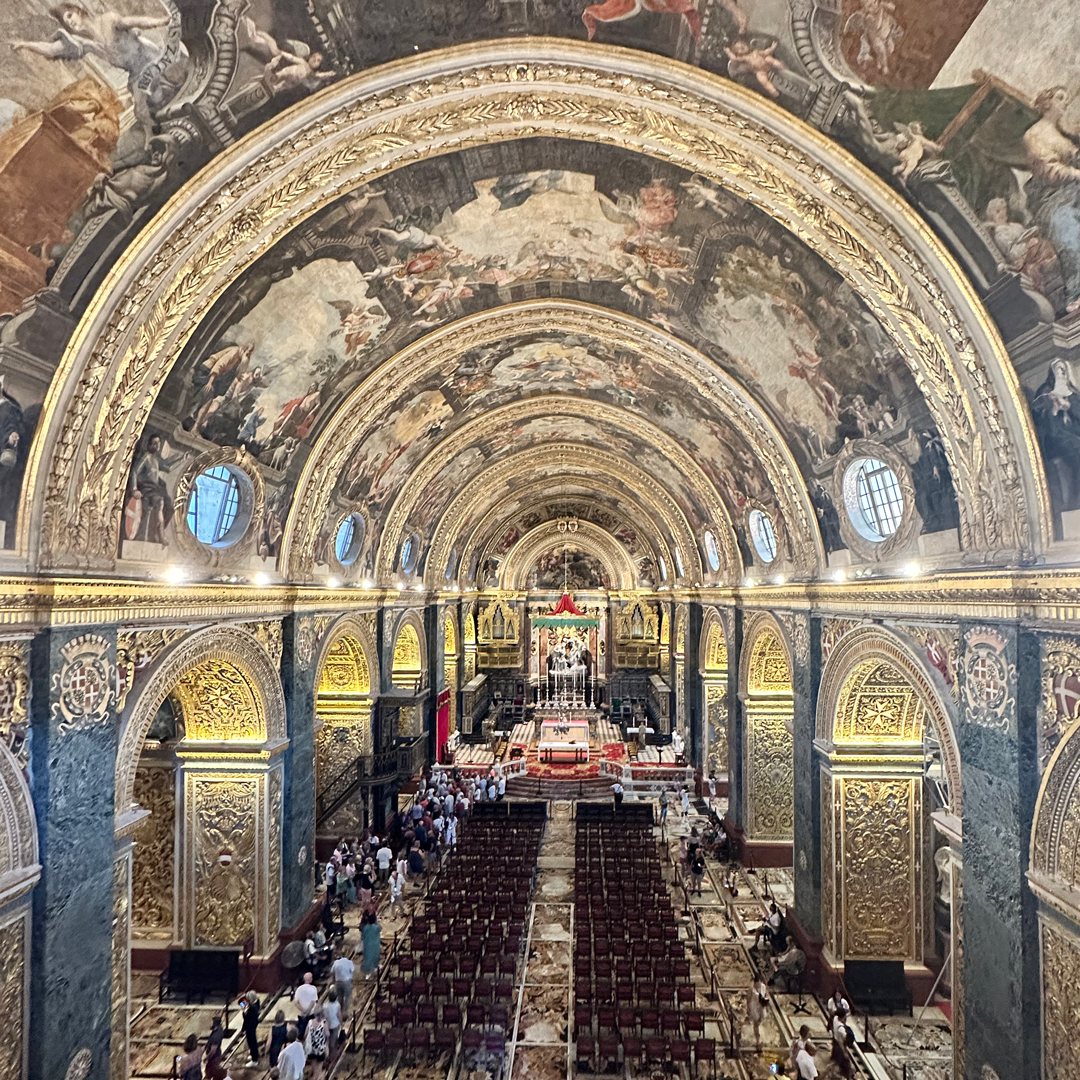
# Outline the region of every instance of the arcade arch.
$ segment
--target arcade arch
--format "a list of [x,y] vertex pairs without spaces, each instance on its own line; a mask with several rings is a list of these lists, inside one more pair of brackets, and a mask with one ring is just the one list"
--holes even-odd
[[704,714],[702,734],[701,761],[706,774],[720,781],[728,780],[728,652],[725,632],[719,612],[714,607],[705,610],[700,641],[699,672],[702,682],[702,699]]

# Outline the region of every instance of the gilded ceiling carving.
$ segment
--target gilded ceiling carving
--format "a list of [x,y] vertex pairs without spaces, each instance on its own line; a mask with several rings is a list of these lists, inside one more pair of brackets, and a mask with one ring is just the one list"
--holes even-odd
[[392,668],[392,680],[395,686],[411,690],[417,688],[423,676],[424,664],[420,637],[413,622],[406,622],[400,627],[394,646]]
[[262,742],[267,738],[266,724],[257,690],[243,671],[230,661],[210,658],[184,672],[177,681],[174,691],[181,703],[186,733],[184,742],[209,741],[235,741]]
[[[996,392],[982,360],[991,355],[996,372],[1005,371],[994,332],[961,293],[962,316],[955,310],[935,241],[919,222],[887,220],[864,195],[895,208],[867,178],[858,192],[829,172],[821,144],[787,145],[760,121],[766,106],[697,73],[664,71],[644,58],[634,63],[650,78],[585,68],[587,54],[567,42],[544,47],[558,61],[507,65],[497,62],[499,46],[475,47],[467,63],[473,98],[465,105],[456,97],[461,77],[416,83],[406,95],[395,89],[356,100],[366,83],[363,77],[342,84],[308,106],[312,121],[237,172],[229,153],[221,157],[216,176],[229,177],[227,197],[209,195],[202,208],[188,207],[183,231],[157,226],[122,262],[115,279],[123,282],[127,263],[144,265],[129,294],[106,293],[92,306],[69,348],[45,409],[58,424],[35,440],[28,472],[31,490],[46,493],[41,513],[43,562],[54,567],[76,559],[111,559],[131,458],[156,392],[198,321],[235,272],[305,216],[341,193],[405,161],[439,152],[444,145],[475,145],[501,137],[500,119],[529,124],[529,131],[636,146],[718,182],[763,208],[839,268],[882,323],[926,390],[927,400],[943,436],[961,507],[963,546],[1012,550],[1045,535],[1046,495],[1029,464],[1036,459],[1029,423],[1008,374]],[[20,549],[29,550],[33,514],[20,517]],[[1023,466],[1008,431],[1022,431]],[[978,328],[977,347],[965,327]]]
[[175,772],[172,767],[141,766],[136,772],[134,794],[139,805],[151,815],[141,824],[137,833],[132,866],[132,906],[131,919],[136,936],[171,941],[174,933],[174,875],[176,840],[176,807]]
[[848,677],[840,694],[833,729],[833,742],[872,743],[883,742],[922,743],[924,706],[915,689],[901,672],[888,661],[872,659],[858,666]]
[[1040,921],[1043,1050],[1043,1077],[1047,1080],[1066,1080],[1072,1075],[1080,1048],[1080,1038],[1077,1031],[1076,1018],[1080,1013],[1080,938],[1044,916]]
[[21,767],[25,768],[29,759],[29,745],[28,741],[30,680],[29,665],[29,642],[25,641],[0,642],[0,742],[7,746]]

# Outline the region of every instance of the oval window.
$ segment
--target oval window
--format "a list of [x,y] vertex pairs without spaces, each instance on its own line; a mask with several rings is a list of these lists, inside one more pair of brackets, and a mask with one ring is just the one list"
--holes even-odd
[[416,567],[419,557],[419,545],[420,543],[418,535],[414,533],[407,537],[403,543],[401,553],[400,566],[403,572],[411,574]]
[[676,548],[673,553],[676,569],[677,577],[683,577],[685,573],[680,549]]
[[359,514],[350,514],[344,518],[337,530],[335,541],[335,554],[339,563],[346,566],[352,564],[358,556],[363,542],[365,531],[364,519]]
[[217,548],[227,547],[239,540],[246,530],[250,520],[252,500],[251,481],[242,470],[234,466],[222,464],[205,470],[197,475],[188,498],[186,520],[189,530],[200,543]]
[[867,457],[854,460],[845,473],[843,486],[846,511],[857,532],[866,540],[876,543],[886,540],[898,530],[904,511],[904,498],[897,475],[887,464],[876,458]]
[[762,511],[756,509],[751,511],[749,518],[750,535],[755,550],[763,563],[770,563],[776,558],[777,548],[774,526],[769,515]]
[[452,549],[448,558],[445,571],[445,580],[449,581],[453,578],[456,571],[458,558],[456,549]]
[[667,581],[668,577],[668,571],[666,563],[663,557],[659,555],[658,560],[658,565],[661,578],[662,581]]
[[704,534],[704,542],[708,565],[713,572],[718,571],[720,564],[719,554],[715,537],[712,532],[707,530]]

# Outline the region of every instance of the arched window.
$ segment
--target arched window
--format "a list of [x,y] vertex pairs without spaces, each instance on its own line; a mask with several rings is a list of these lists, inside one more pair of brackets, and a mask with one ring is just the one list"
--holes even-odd
[[344,565],[351,565],[358,556],[362,545],[365,532],[365,524],[363,518],[357,514],[349,514],[341,523],[338,528],[335,540],[335,554],[338,562]]
[[777,548],[775,533],[771,518],[763,511],[755,509],[749,514],[749,521],[751,540],[758,555],[764,563],[770,563],[775,559]]

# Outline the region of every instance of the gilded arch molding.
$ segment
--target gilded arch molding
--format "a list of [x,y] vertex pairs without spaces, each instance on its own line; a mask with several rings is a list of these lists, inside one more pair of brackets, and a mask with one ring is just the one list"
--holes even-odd
[[0,908],[25,894],[36,882],[40,875],[38,840],[34,807],[26,780],[16,759],[5,745],[0,744]]
[[[298,486],[297,498],[283,537],[281,564],[298,581],[310,575],[315,537],[324,518],[334,484],[368,426],[383,416],[386,399],[399,395],[401,387],[429,372],[453,365],[463,352],[495,343],[506,338],[558,328],[560,332],[591,336],[636,352],[654,364],[671,369],[694,390],[717,407],[760,460],[777,501],[796,565],[809,570],[824,562],[813,509],[797,467],[781,435],[745,390],[708,358],[649,322],[572,300],[542,300],[508,305],[458,320],[412,343],[355,389],[321,435],[310,456]],[[707,506],[717,522],[722,561],[734,574],[741,563],[729,514],[714,486],[688,452],[658,427],[625,410],[607,404],[565,395],[544,395],[492,409],[435,446],[420,464],[389,510],[377,571],[381,576],[392,571],[392,553],[384,538],[401,536],[418,495],[452,456],[470,445],[489,427],[559,410],[561,415],[606,420],[663,449],[685,475],[697,477]]]
[[[551,480],[544,478],[514,484],[512,491],[524,501],[533,500],[538,504],[548,501],[549,507],[563,500],[571,502],[594,500],[605,506],[601,499],[606,496],[612,508],[617,504],[631,504],[635,516],[625,515],[627,522],[635,528],[652,555],[662,554],[670,565],[670,544],[655,524],[663,519],[660,506],[655,500],[645,501],[647,493],[631,492],[624,486],[598,478],[574,478],[564,477],[560,486],[554,489]],[[491,508],[458,546],[461,555],[460,578],[475,551],[481,559],[505,531],[508,521],[504,511],[497,505]],[[576,486],[582,490],[567,495],[567,488]],[[631,558],[645,553],[643,548]]]
[[950,813],[960,819],[962,812],[961,768],[952,702],[937,690],[926,666],[897,635],[877,625],[868,625],[855,628],[844,635],[831,651],[822,673],[816,713],[816,739],[822,746],[831,749],[834,743],[834,725],[838,706],[849,676],[866,661],[877,660],[889,663],[908,681],[918,695],[940,744],[949,787]]
[[749,691],[751,658],[758,639],[767,631],[771,631],[784,648],[789,678],[793,679],[793,655],[791,642],[785,630],[778,619],[769,612],[757,612],[748,619],[744,629],[743,642],[739,662],[739,695],[744,698]]
[[[597,474],[618,476],[632,491],[646,493],[648,501],[660,504],[663,520],[673,538],[683,551],[687,574],[700,581],[702,567],[693,530],[679,506],[666,490],[647,474],[618,456],[589,446],[566,442],[531,448],[512,457],[503,464],[481,472],[464,486],[445,511],[432,539],[429,560],[434,567],[443,566],[455,538],[461,533],[468,515],[484,491],[501,482],[547,470],[561,477],[590,477]],[[380,552],[379,568],[395,549],[390,546],[392,537],[384,536]]]
[[[699,638],[699,670],[701,674],[720,670],[721,665],[726,672],[730,659],[726,631],[719,610],[711,606],[706,606],[703,610],[703,620]],[[719,642],[722,647],[723,659],[722,665],[710,638],[714,629],[719,636]]]
[[539,526],[522,537],[508,554],[502,568],[500,589],[523,592],[528,589],[528,576],[540,555],[561,542],[593,554],[613,576],[613,589],[630,590],[636,587],[636,574],[632,559],[620,543],[605,530],[590,522],[579,522],[578,531],[572,534],[559,533],[557,522],[552,521]]
[[316,673],[314,687],[318,688],[324,663],[332,648],[342,638],[348,636],[359,641],[368,670],[369,678],[369,692],[372,696],[376,695],[381,684],[380,664],[372,629],[360,615],[343,615],[329,629],[320,647],[313,669]]
[[298,223],[349,189],[402,165],[447,151],[519,137],[545,135],[612,143],[675,163],[719,183],[763,209],[834,265],[877,316],[912,369],[945,442],[960,505],[962,546],[992,554],[1044,548],[1050,537],[1048,499],[1029,415],[998,335],[943,244],[886,185],[821,135],[746,89],[675,62],[627,51],[552,39],[529,39],[527,60],[519,40],[473,44],[383,66],[343,81],[291,109],[230,149],[176,194],[121,259],[77,326],[42,410],[53,421],[39,431],[31,447],[17,534],[17,550],[42,567],[111,566],[130,463],[153,401],[193,330],[230,281]]
[[1036,804],[1031,838],[1029,880],[1041,899],[1075,922],[1080,922],[1080,845],[1077,840],[1080,830],[1080,721],[1075,721],[1056,749],[1043,776]]
[[426,633],[422,614],[413,608],[399,614],[394,621],[392,634],[388,636],[391,643],[389,657],[390,662],[387,669],[388,681],[392,681],[398,646],[402,633],[406,627],[411,627],[416,636],[419,659],[419,687],[428,685],[429,663]]
[[125,817],[135,806],[134,789],[135,775],[139,757],[150,724],[168,695],[185,674],[208,662],[219,662],[231,665],[244,675],[255,694],[257,707],[261,709],[266,732],[266,746],[280,746],[287,742],[285,703],[278,670],[266,650],[252,634],[233,626],[213,626],[195,632],[179,640],[155,662],[137,696],[130,697],[123,719],[116,764],[115,791],[115,810],[118,828],[123,826]]

